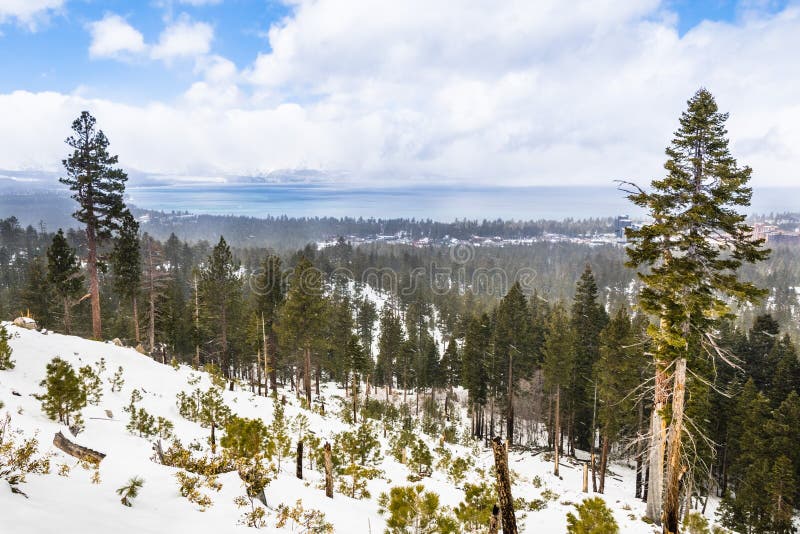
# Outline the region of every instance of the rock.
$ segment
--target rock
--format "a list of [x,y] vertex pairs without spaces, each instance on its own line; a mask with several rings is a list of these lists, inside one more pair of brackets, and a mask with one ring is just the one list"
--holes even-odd
[[147,353],[142,344],[140,342],[135,348],[136,351],[142,354],[147,354]]
[[115,346],[122,347],[124,346],[122,342],[119,338],[114,338],[112,341],[112,342]]
[[20,327],[25,328],[30,330],[34,330],[38,329],[38,325],[34,319],[29,317],[17,317],[13,322],[14,325]]

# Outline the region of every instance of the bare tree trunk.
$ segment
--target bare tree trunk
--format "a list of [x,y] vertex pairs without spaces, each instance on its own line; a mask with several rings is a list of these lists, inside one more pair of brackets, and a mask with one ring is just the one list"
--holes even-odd
[[303,441],[301,440],[297,443],[296,466],[296,477],[299,479],[303,479],[303,468],[302,464],[303,456]]
[[663,370],[656,368],[654,406],[651,414],[649,451],[648,456],[648,489],[646,515],[653,522],[660,525],[661,520],[663,489],[664,461],[666,445],[666,422],[661,415],[667,399],[666,377]]
[[137,345],[140,344],[140,333],[138,311],[138,304],[135,292],[132,296],[132,308],[135,338]]
[[[198,287],[197,278],[195,274],[194,279],[195,305],[194,313],[194,317],[196,336],[199,332],[199,304]],[[199,368],[200,364],[200,350],[199,345],[196,341],[195,352],[195,359],[194,364],[195,368]]]
[[591,466],[592,484],[593,492],[597,492],[596,461],[595,449],[596,433],[596,418],[597,396],[597,386],[595,382],[594,389],[594,394],[593,407],[591,431],[591,437],[590,456]]
[[608,460],[609,446],[609,440],[608,435],[604,434],[602,439],[602,443],[600,465],[600,474],[599,493],[604,493],[606,473]]
[[304,351],[304,378],[303,376],[304,384],[305,394],[309,409],[311,405],[311,351],[310,347],[306,347]]
[[333,498],[333,483],[332,470],[331,447],[330,443],[326,442],[324,445],[324,452],[325,486],[325,493],[327,498]]
[[509,354],[507,394],[507,413],[506,438],[510,445],[513,444],[514,428],[514,417],[513,394],[513,369],[511,352]]
[[492,449],[494,454],[496,477],[496,486],[502,519],[503,534],[517,534],[517,528],[509,473],[508,466],[507,450],[501,438],[497,437],[492,440]]
[[71,330],[71,324],[70,309],[69,298],[65,297],[63,301],[64,315],[63,320],[64,326],[64,330],[65,334],[69,335]]
[[663,528],[663,534],[677,534],[679,529],[681,512],[680,501],[680,481],[684,471],[684,467],[681,461],[681,442],[683,431],[684,405],[686,376],[686,360],[682,358],[676,361],[674,373],[674,386],[672,398],[672,414],[669,435],[666,484],[664,495],[663,514],[664,519]]
[[586,462],[583,465],[583,479],[582,490],[584,493],[588,493],[588,486],[589,470],[589,466]]
[[95,233],[95,228],[91,225],[87,225],[86,229],[88,253],[87,266],[90,282],[90,292],[93,338],[97,340],[102,339],[102,333],[101,312],[99,294],[99,286],[97,266],[97,241]]
[[637,433],[636,450],[636,477],[635,498],[643,498],[643,456],[644,452],[642,431],[641,433],[644,418],[644,406],[643,402],[639,402],[638,411]]
[[684,505],[685,503],[684,512],[684,517],[691,513],[692,507],[693,478],[691,471],[688,473],[685,494],[685,498]]
[[153,243],[151,240],[148,245],[148,289],[149,311],[149,329],[148,333],[149,349],[152,353],[155,347],[155,267],[153,257]]
[[354,372],[352,383],[353,381],[353,390],[352,395],[353,405],[352,403],[353,411],[353,421],[355,425],[357,422],[357,408],[358,388],[358,384],[359,380],[358,375]]
[[555,412],[554,415],[554,436],[553,440],[554,452],[554,475],[559,477],[559,451],[561,438],[560,419],[560,386],[557,386],[556,389],[554,407]]
[[498,505],[494,504],[491,514],[489,524],[489,534],[498,534],[499,525],[500,521],[500,509]]

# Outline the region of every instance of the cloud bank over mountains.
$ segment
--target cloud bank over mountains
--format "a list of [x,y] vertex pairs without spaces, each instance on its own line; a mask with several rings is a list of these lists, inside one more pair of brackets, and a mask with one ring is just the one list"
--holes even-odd
[[[407,181],[436,181],[494,185],[609,184],[616,177],[644,181],[661,174],[664,150],[686,101],[700,85],[711,89],[723,110],[730,111],[729,131],[735,156],[755,169],[754,185],[793,185],[800,162],[800,66],[795,57],[800,44],[800,6],[790,4],[776,13],[742,4],[733,22],[702,22],[681,35],[676,15],[667,4],[652,0],[632,2],[488,1],[292,0],[289,15],[265,29],[268,40],[247,64],[237,64],[215,50],[215,23],[179,14],[167,21],[157,38],[150,41],[122,14],[110,13],[85,25],[91,41],[86,53],[97,62],[158,63],[168,70],[177,62],[191,62],[193,77],[175,98],[132,103],[88,93],[83,87],[69,93],[16,91],[1,94],[0,168],[57,170],[66,150],[64,143],[71,121],[81,109],[90,109],[110,139],[122,165],[144,173],[178,175],[263,175],[279,169],[311,169],[377,185]],[[28,25],[41,14],[0,1],[0,20]],[[38,0],[43,10],[68,9],[62,2]]]

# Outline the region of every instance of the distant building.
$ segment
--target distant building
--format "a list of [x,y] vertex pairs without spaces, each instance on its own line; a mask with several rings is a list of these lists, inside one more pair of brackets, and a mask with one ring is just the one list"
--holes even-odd
[[617,216],[615,220],[615,234],[618,238],[625,239],[625,228],[631,227],[633,224],[628,214],[623,216]]

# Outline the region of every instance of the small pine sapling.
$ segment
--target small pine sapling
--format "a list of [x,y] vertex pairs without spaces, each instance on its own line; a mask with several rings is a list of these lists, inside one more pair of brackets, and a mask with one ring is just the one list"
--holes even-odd
[[132,507],[132,500],[138,497],[140,491],[145,481],[140,477],[132,477],[125,486],[121,487],[116,490],[117,495],[121,496],[120,503],[127,507]]

